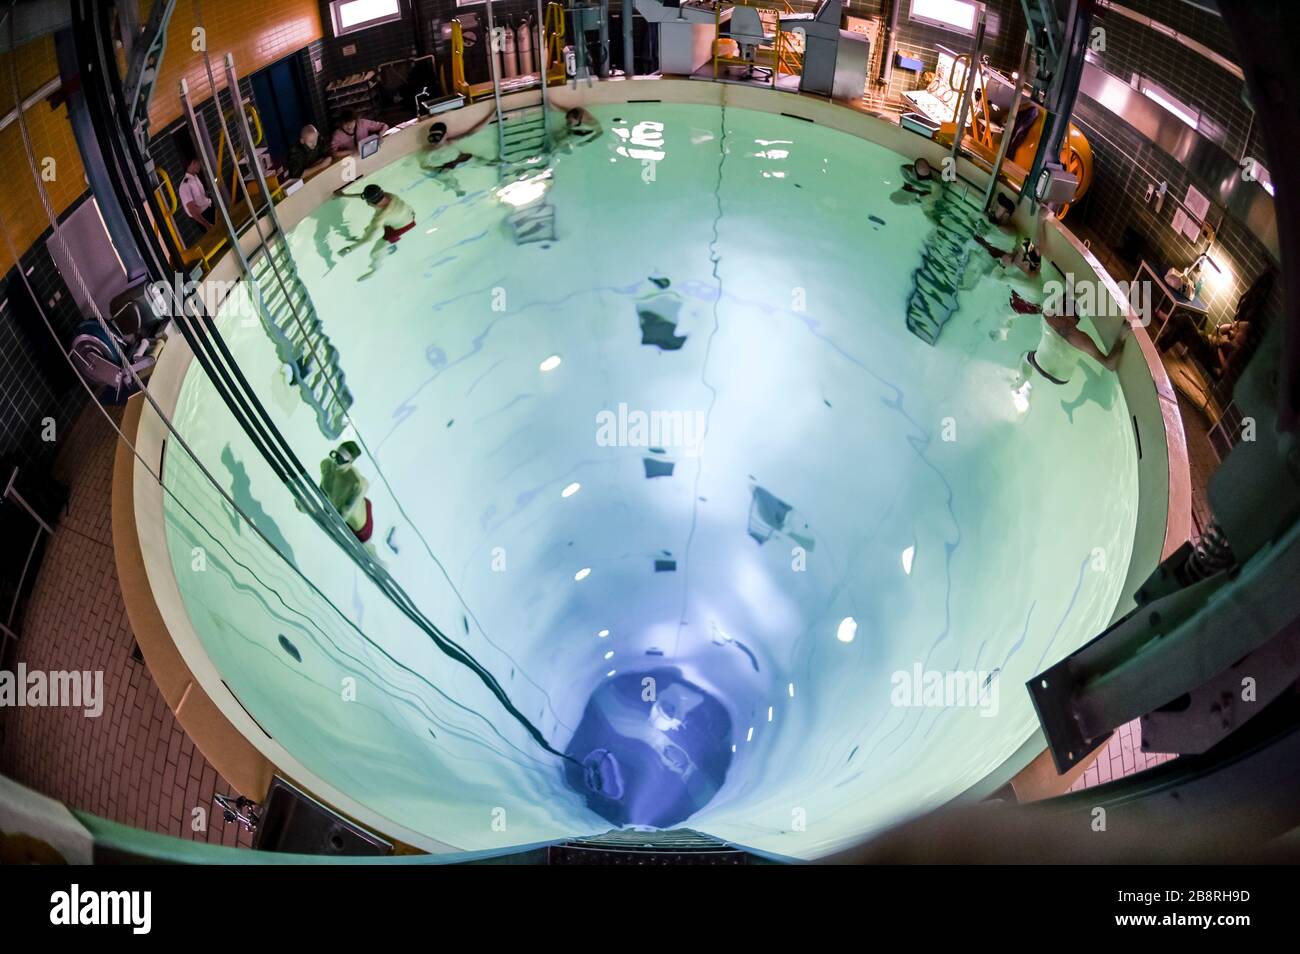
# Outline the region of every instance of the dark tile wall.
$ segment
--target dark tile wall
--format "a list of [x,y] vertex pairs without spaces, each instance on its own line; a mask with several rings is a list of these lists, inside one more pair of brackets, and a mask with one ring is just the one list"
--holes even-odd
[[[1105,30],[1106,49],[1098,54],[1099,63],[1108,72],[1128,82],[1135,73],[1140,74],[1204,113],[1201,131],[1236,158],[1243,153],[1256,127],[1253,110],[1245,103],[1243,81],[1203,55],[1167,35],[1113,11],[1100,10],[1094,22]],[[1129,4],[1134,9],[1194,39],[1235,62],[1232,39],[1221,19],[1184,3],[1147,3]]]
[[[1190,184],[1206,195],[1215,195],[1215,183],[1197,180],[1177,161],[1101,105],[1081,95],[1074,119],[1088,137],[1094,153],[1093,188],[1070,218],[1117,252],[1131,270],[1139,264],[1134,249],[1144,242],[1161,264],[1185,267],[1205,246],[1187,241],[1172,229],[1172,220]],[[1266,160],[1257,133],[1260,125],[1242,97],[1243,81],[1227,70],[1154,29],[1111,11],[1104,11],[1097,21],[1106,29],[1106,50],[1098,55],[1098,65],[1127,83],[1135,72],[1148,77],[1182,101],[1202,111],[1205,126],[1231,162],[1248,153]],[[1203,294],[1215,323],[1232,317],[1238,298],[1263,271],[1278,266],[1271,253],[1245,224],[1212,203],[1207,219],[1219,227],[1212,258],[1228,269],[1226,278],[1208,272]],[[1234,60],[1232,41],[1220,19],[1184,2],[1130,2],[1131,6]],[[1169,193],[1159,213],[1144,199],[1148,186],[1167,181]],[[1280,311],[1280,291],[1275,293],[1267,311],[1270,317]]]
[[[43,420],[54,418],[56,438],[66,435],[87,397],[60,354],[68,347],[81,316],[45,245],[52,232],[48,228],[39,241],[22,257],[20,264],[0,280],[0,462],[39,472],[45,472],[59,443],[42,440]],[[60,337],[57,346],[30,302],[19,268],[25,273],[38,302]],[[80,205],[79,201],[64,214],[69,215]],[[3,468],[7,480],[8,467]]]
[[352,74],[374,69],[382,63],[416,55],[419,50],[416,22],[415,0],[402,0],[404,16],[402,20],[362,30],[336,38],[333,34],[329,0],[321,0],[321,17],[325,32],[321,44],[324,55],[324,76],[326,81]]

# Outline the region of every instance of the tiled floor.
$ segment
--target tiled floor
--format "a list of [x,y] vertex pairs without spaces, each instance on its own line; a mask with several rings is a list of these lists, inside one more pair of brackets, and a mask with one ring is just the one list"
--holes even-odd
[[1118,729],[1095,761],[1071,787],[1069,791],[1077,791],[1140,772],[1173,759],[1175,755],[1145,753],[1141,751],[1140,721],[1135,720]]
[[[80,416],[59,453],[54,475],[71,489],[69,507],[48,547],[21,627],[17,659],[32,670],[103,671],[104,710],[98,718],[87,718],[79,708],[7,708],[0,711],[0,773],[74,807],[151,831],[190,839],[248,847],[252,836],[235,826],[226,826],[213,806],[213,794],[233,791],[205,760],[173,717],[142,661],[133,657],[134,643],[121,598],[111,545],[111,482],[116,435],[93,406]],[[194,808],[205,808],[205,830],[194,831]]]

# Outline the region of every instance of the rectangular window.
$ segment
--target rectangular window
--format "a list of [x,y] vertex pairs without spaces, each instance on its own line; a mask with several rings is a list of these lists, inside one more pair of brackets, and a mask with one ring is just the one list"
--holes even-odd
[[919,22],[971,35],[975,32],[980,4],[969,0],[910,0],[909,19]]
[[333,31],[336,37],[402,19],[401,0],[332,0],[330,7]]

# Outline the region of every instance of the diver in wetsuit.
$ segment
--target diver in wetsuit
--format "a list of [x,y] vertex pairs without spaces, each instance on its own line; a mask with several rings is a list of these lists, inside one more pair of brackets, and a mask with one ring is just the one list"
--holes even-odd
[[490,113],[482,120],[451,139],[447,139],[447,126],[441,122],[436,122],[431,125],[427,137],[428,149],[421,156],[419,162],[426,175],[435,180],[450,190],[460,199],[466,194],[453,170],[467,163],[480,158],[469,152],[460,149],[455,156],[438,164],[433,161],[436,154],[445,146],[456,139],[469,135],[476,131],[493,117]]
[[374,211],[371,221],[359,239],[341,250],[339,255],[347,255],[368,242],[373,242],[370,254],[370,268],[357,279],[366,280],[375,274],[383,256],[391,253],[402,236],[415,226],[415,212],[405,201],[374,184],[370,184],[359,194],[336,191],[335,196],[346,198],[363,198]]
[[1029,379],[1028,369],[1032,369],[1054,384],[1062,385],[1068,382],[1077,363],[1077,355],[1081,353],[1093,358],[1107,370],[1115,371],[1122,356],[1127,324],[1121,325],[1121,335],[1109,353],[1104,353],[1088,334],[1079,327],[1080,316],[1072,308],[1064,309],[1053,303],[1037,306],[1013,291],[1010,304],[1019,314],[1031,314],[1041,310],[1042,326],[1038,346],[1025,355],[1024,378]]
[[373,535],[374,525],[372,504],[366,496],[368,481],[356,471],[353,464],[360,456],[360,447],[353,441],[344,441],[320,463],[321,478],[320,485],[323,492],[362,544],[368,543]]

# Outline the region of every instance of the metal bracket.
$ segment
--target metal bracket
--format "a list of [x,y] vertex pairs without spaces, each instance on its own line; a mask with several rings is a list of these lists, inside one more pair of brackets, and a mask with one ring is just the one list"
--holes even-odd
[[1198,754],[1206,751],[1238,729],[1300,679],[1300,626],[1292,626],[1205,684],[1141,718],[1142,751],[1184,754]]
[[[1058,770],[1063,773],[1103,742],[1116,727],[1167,705],[1193,689],[1207,684],[1289,627],[1300,614],[1300,526],[1294,524],[1281,540],[1262,549],[1249,563],[1156,598],[1138,608],[1088,644],[1026,683]],[[1168,571],[1163,569],[1142,588],[1144,594],[1167,589]]]

